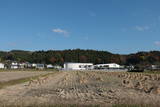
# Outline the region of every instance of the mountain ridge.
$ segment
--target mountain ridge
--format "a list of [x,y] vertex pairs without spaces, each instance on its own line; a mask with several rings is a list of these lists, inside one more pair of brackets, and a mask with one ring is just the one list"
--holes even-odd
[[24,62],[39,63],[43,63],[57,65],[63,65],[64,62],[90,62],[95,64],[102,63],[116,63],[124,65],[147,65],[156,64],[160,64],[160,51],[143,51],[135,53],[127,54],[116,54],[106,51],[100,50],[82,49],[68,49],[66,50],[51,50],[43,51],[45,50],[35,51],[16,50],[6,51],[0,51],[0,61],[2,62],[11,61]]

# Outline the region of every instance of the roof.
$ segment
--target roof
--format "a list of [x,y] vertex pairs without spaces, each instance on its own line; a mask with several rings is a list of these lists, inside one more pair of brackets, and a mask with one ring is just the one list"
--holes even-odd
[[83,63],[71,62],[66,62],[63,64],[94,64],[92,63]]
[[99,65],[116,65],[114,64],[118,65],[120,64],[113,63],[109,63],[107,64],[96,64]]

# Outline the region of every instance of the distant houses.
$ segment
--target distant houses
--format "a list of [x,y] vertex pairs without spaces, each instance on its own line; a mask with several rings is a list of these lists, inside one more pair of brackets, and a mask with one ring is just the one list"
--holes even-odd
[[58,65],[47,64],[37,63],[33,63],[25,62],[19,63],[15,61],[7,63],[2,63],[1,61],[0,65],[0,69],[37,69],[41,70],[46,69],[55,69],[59,70],[62,69],[62,66]]
[[1,61],[0,65],[0,69],[37,69],[41,70],[46,69],[54,69],[58,70],[62,69],[62,66],[58,65],[47,64],[37,63],[33,63],[25,62],[19,63],[15,61],[11,62],[10,61],[6,63],[2,63]]
[[49,69],[54,69],[55,67],[51,64],[46,65],[48,64],[40,64],[32,63],[34,64],[27,62],[19,63],[15,61],[14,61],[10,63],[5,64],[7,63],[0,63],[0,69],[40,69],[41,70],[46,68]]
[[[63,70],[91,70],[106,69],[123,69],[124,67],[119,65],[119,64],[114,63],[104,64],[98,64],[94,65],[93,63],[79,63],[69,62],[65,62],[63,68]],[[56,69],[61,70],[62,68],[63,67],[59,65],[45,64],[35,63],[31,63],[27,62],[19,63],[15,61],[13,62],[12,62],[6,66],[4,65],[6,64],[0,63],[0,69],[5,69],[3,68],[12,69],[41,69],[39,70],[48,69]]]
[[[11,62],[11,61],[8,63],[2,63],[1,61],[0,65],[0,69],[39,69],[37,70],[49,69],[66,70],[97,70],[114,71],[132,71],[137,70],[136,66],[131,65],[129,66],[123,66],[115,63],[99,64],[95,64],[95,65],[92,63],[85,63],[69,62],[65,62],[63,66],[63,67],[59,65],[46,64],[38,63],[33,63],[25,62],[19,63],[15,61]],[[150,65],[145,68],[145,70],[149,70],[154,71],[160,70],[160,65]]]

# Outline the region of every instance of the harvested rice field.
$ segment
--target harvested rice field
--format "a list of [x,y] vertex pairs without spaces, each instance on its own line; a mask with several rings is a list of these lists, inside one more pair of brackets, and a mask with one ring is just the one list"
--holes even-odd
[[130,107],[130,106],[122,106],[125,105],[130,105],[133,107],[160,107],[160,74],[137,73],[117,72],[112,72],[90,71],[56,71],[51,73],[45,72],[0,72],[0,82],[2,83],[8,81],[12,81],[16,79],[30,77],[35,77],[19,83],[13,85],[13,84],[7,86],[0,89],[0,105],[5,107],[10,106],[14,106],[18,107],[29,106],[46,107],[54,107],[69,106],[67,107],[74,106],[79,106],[77,107],[83,106],[110,107]]

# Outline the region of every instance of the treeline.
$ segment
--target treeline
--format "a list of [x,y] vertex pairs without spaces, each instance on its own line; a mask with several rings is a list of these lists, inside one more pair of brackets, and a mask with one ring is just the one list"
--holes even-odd
[[25,62],[36,63],[40,63],[58,65],[63,65],[64,62],[90,62],[95,64],[102,63],[116,63],[124,65],[147,65],[156,64],[160,64],[160,51],[143,52],[139,52],[134,54],[125,55],[115,54],[105,51],[87,50],[77,49],[73,49],[75,50],[61,50],[63,51],[57,50],[39,51],[33,51],[35,52],[29,51],[17,50],[13,50],[9,52],[0,51],[0,62],[2,62],[6,63],[10,61]]

